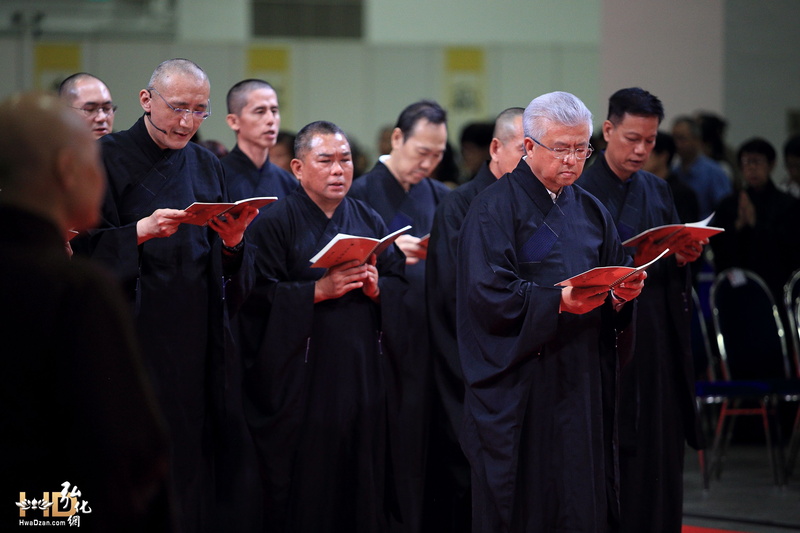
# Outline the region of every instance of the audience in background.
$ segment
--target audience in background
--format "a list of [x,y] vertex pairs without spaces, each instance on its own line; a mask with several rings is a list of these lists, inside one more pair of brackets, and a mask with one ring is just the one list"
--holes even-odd
[[731,182],[718,164],[703,153],[703,147],[700,127],[696,120],[686,115],[676,118],[673,124],[672,134],[679,160],[673,169],[679,180],[693,189],[697,196],[701,218],[705,218],[714,212],[720,201],[733,191]]
[[744,184],[743,189],[732,194],[722,201],[711,224],[715,226],[723,227],[726,231],[711,238],[711,245],[714,252],[715,266],[718,272],[730,267],[738,267],[752,270],[764,279],[778,302],[782,301],[783,286],[794,269],[800,267],[795,261],[796,250],[800,244],[798,237],[800,230],[793,222],[799,201],[788,194],[778,190],[770,177],[776,162],[776,151],[769,142],[761,138],[754,138],[744,142],[738,150],[737,157]]
[[275,144],[270,150],[270,161],[275,165],[291,173],[292,171],[290,163],[295,156],[294,149],[295,135],[287,131],[279,131]]
[[671,135],[660,130],[657,134],[655,145],[646,162],[643,169],[665,180],[669,185],[672,193],[679,219],[683,223],[695,222],[699,220],[699,208],[695,192],[688,186],[679,180],[672,170],[672,163],[676,151],[674,142]]
[[784,164],[786,171],[786,178],[780,182],[779,187],[782,191],[792,195],[794,198],[800,198],[800,135],[794,135],[785,142],[783,150]]

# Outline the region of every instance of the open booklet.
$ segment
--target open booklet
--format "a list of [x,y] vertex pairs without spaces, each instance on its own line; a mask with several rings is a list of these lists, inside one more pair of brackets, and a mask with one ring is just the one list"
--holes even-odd
[[708,226],[708,223],[713,219],[714,212],[710,216],[703,220],[697,222],[682,224],[670,224],[651,228],[623,242],[622,245],[633,247],[637,246],[649,238],[652,245],[657,246],[664,241],[680,233],[689,235],[695,240],[702,240],[725,231],[723,228]]
[[665,249],[656,257],[650,261],[638,267],[616,266],[612,266],[596,267],[587,271],[557,283],[554,285],[568,287],[569,286],[582,288],[593,287],[604,287],[607,289],[611,289],[619,285],[626,279],[641,271],[646,269],[655,262],[668,254],[669,249]]
[[229,203],[217,203],[195,202],[183,210],[194,215],[181,223],[203,226],[207,224],[210,219],[223,214],[229,214],[238,217],[245,207],[249,205],[257,209],[277,200],[277,197],[253,197]]
[[385,250],[403,233],[412,227],[408,225],[380,239],[350,235],[341,233],[336,235],[320,252],[310,259],[311,267],[318,268],[328,268],[357,258],[360,263],[364,263],[372,253],[379,255]]

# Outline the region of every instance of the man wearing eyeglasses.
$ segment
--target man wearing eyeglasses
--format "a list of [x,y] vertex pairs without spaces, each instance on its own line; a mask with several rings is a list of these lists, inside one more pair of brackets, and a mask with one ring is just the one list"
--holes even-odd
[[562,287],[555,284],[595,267],[630,264],[608,211],[593,197],[574,185],[590,153],[591,113],[578,98],[566,92],[544,94],[530,102],[523,115],[525,155],[513,171],[480,193],[471,204],[460,234],[457,268],[457,334],[465,386],[464,419],[460,441],[472,468],[473,532],[573,531],[587,533],[612,532],[615,509],[614,389],[605,387],[607,375],[614,373],[617,357],[616,334],[630,323],[633,306],[624,303],[637,297],[644,283],[644,273],[631,277],[611,292],[608,287]]
[[[684,451],[686,441],[697,449],[699,437],[695,427],[694,373],[690,334],[690,316],[691,288],[689,268],[684,265],[697,259],[707,241],[697,241],[678,235],[661,244],[659,250],[668,248],[675,253],[660,260],[648,269],[647,285],[637,301],[636,336],[633,359],[621,368],[619,433],[620,444],[621,532],[680,533],[682,520]],[[611,214],[621,239],[626,240],[650,228],[679,222],[670,188],[665,181],[642,169],[655,145],[659,125],[664,115],[662,103],[657,97],[640,88],[626,88],[616,92],[609,98],[608,117],[601,129],[607,144],[606,150],[580,178],[577,183],[599,199]],[[625,248],[637,265],[650,258],[633,248]]]
[[214,486],[211,475],[213,415],[220,408],[224,374],[224,330],[228,327],[227,314],[246,290],[252,271],[252,251],[244,247],[243,232],[258,210],[248,208],[238,217],[213,217],[206,226],[183,224],[189,215],[182,210],[194,202],[228,202],[221,163],[213,153],[189,141],[210,113],[210,83],[203,69],[187,59],[171,59],[159,65],[138,97],[144,114],[130,129],[108,135],[100,140],[109,186],[102,210],[102,226],[90,235],[90,256],[108,265],[117,274],[134,308],[146,363],[167,423],[171,442],[171,478],[177,501],[177,520],[181,531],[214,531],[212,517]]
[[112,132],[115,112],[117,108],[113,103],[110,92],[105,83],[92,74],[81,72],[72,75],[63,80],[58,89],[59,96],[87,123],[96,139]]

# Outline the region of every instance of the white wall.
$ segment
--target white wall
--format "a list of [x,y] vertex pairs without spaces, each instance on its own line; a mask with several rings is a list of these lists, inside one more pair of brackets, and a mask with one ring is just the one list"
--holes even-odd
[[[288,47],[290,59],[289,94],[281,95],[290,106],[285,127],[295,129],[320,117],[336,121],[370,151],[379,126],[393,122],[403,106],[420,97],[447,98],[446,50],[451,46],[474,46],[484,52],[485,70],[480,74],[486,86],[486,119],[510,105],[524,106],[535,96],[553,90],[566,90],[579,95],[595,114],[595,125],[605,117],[607,97],[618,88],[639,84],[663,98],[667,113],[666,128],[676,115],[704,109],[720,112],[729,120],[729,142],[735,145],[751,135],[763,135],[779,148],[787,135],[786,112],[800,108],[800,33],[796,29],[800,8],[798,0],[774,0],[758,3],[747,0],[637,0],[453,0],[448,2],[423,0],[365,0],[365,41],[254,41],[249,38],[248,0],[224,2],[179,0],[179,36],[177,42],[161,42],[146,38],[124,41],[93,38],[72,39],[81,47],[82,68],[106,79],[120,107],[115,124],[124,129],[140,115],[136,96],[159,61],[176,56],[193,58],[210,73],[214,113],[200,130],[205,137],[233,143],[224,121],[224,97],[229,86],[247,75],[246,54],[249,44]],[[0,39],[0,97],[34,85],[33,51],[7,32]],[[452,124],[451,139],[457,139],[459,124]],[[37,42],[48,42],[55,38],[45,33]]]
[[[726,30],[725,41],[725,73],[726,81],[725,110],[729,123],[728,142],[735,147],[750,137],[761,136],[770,141],[780,153],[788,134],[787,113],[792,110],[800,114],[800,33],[797,22],[800,18],[800,3],[796,0],[772,0],[765,2],[754,3],[747,0],[728,0],[725,19]],[[785,173],[782,167],[774,172],[773,178],[783,177]]]
[[[620,88],[640,86],[658,96],[664,104],[666,113],[664,127],[669,131],[673,117],[703,109],[723,113],[724,111],[724,0],[636,0],[603,0],[600,47],[600,99],[605,103],[610,95]],[[605,117],[607,110],[605,106],[596,113]],[[756,9],[760,9],[761,3],[751,3]]]
[[595,45],[599,37],[598,17],[603,3],[595,0],[455,0],[448,1],[433,0],[365,0],[367,40],[372,43],[399,44],[417,43],[450,44],[518,44],[527,45],[586,44]]

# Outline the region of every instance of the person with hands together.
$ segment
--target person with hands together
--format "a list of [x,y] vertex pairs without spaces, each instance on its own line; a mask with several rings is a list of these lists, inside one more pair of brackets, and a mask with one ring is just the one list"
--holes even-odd
[[388,439],[396,438],[390,425],[397,412],[398,391],[392,387],[389,371],[404,354],[405,322],[396,310],[405,293],[405,257],[395,245],[361,263],[354,259],[326,269],[312,267],[311,259],[338,233],[378,238],[388,233],[381,217],[364,203],[346,196],[353,179],[353,164],[349,141],[339,126],[320,120],[307,125],[297,134],[291,167],[301,186],[258,216],[248,231],[248,240],[257,250],[255,284],[239,315],[244,375],[245,414],[256,448],[263,490],[264,530],[316,533],[326,531],[386,531],[397,506],[392,473],[404,468],[389,451]]

